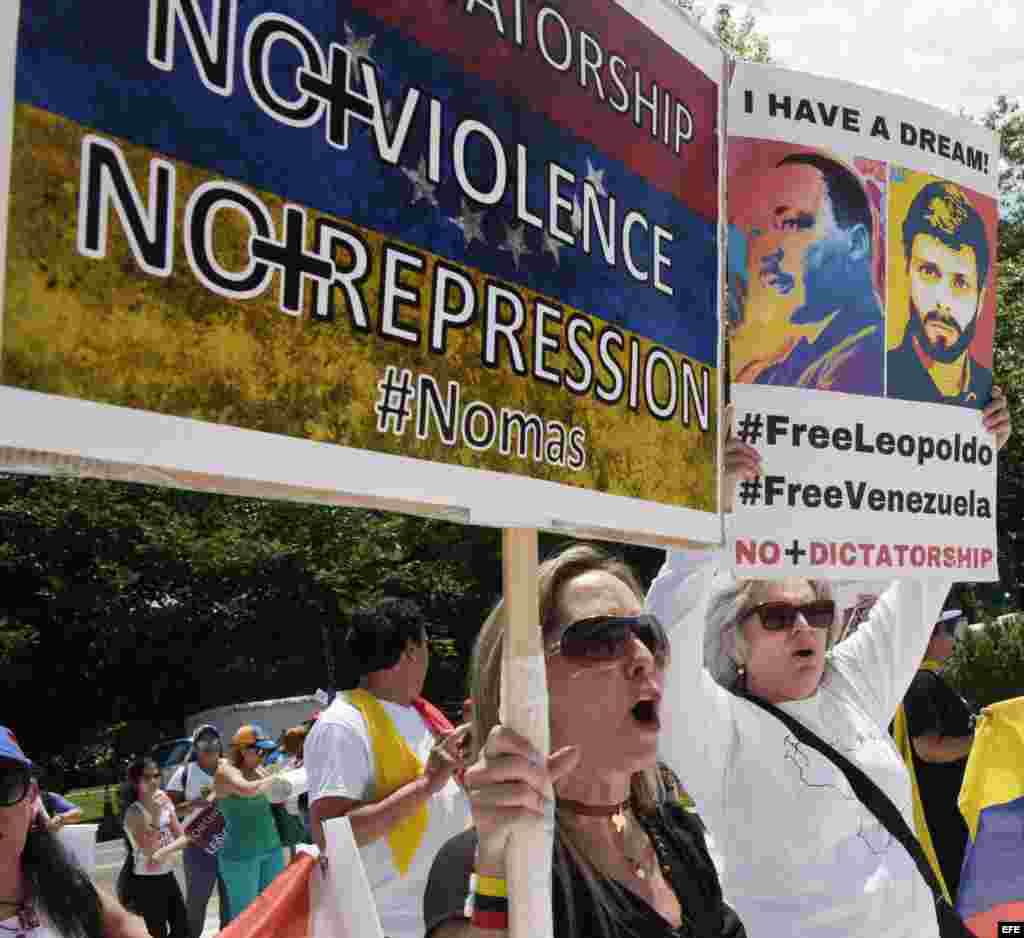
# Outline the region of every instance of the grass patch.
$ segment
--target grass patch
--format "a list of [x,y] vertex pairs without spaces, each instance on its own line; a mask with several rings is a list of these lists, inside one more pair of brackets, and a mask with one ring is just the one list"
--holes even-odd
[[[67,800],[79,806],[83,812],[82,823],[97,823],[102,820],[104,812],[104,793],[107,786],[73,790],[62,796]],[[116,812],[116,794],[112,786],[111,795],[113,804]]]

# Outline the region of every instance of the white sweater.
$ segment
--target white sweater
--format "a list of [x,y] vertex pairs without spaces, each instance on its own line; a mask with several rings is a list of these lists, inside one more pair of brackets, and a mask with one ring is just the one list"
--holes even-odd
[[[907,852],[858,801],[842,773],[824,756],[799,744],[777,718],[719,686],[702,666],[705,611],[715,569],[725,565],[717,552],[671,551],[647,598],[648,607],[671,629],[672,653],[662,706],[661,757],[677,771],[715,839],[723,860],[722,890],[744,922],[749,938],[938,938],[933,896]],[[886,730],[920,663],[950,583],[898,580],[880,597],[866,623],[830,653],[821,685],[812,697],[780,706],[860,767],[881,787],[913,825],[909,776]]]

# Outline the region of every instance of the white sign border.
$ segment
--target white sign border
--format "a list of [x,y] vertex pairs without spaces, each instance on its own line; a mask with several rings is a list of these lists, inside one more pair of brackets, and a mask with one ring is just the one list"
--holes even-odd
[[[687,542],[721,543],[719,514],[599,492],[544,480],[376,452],[3,386],[0,390],[0,462],[17,471],[41,473],[62,466],[71,474],[125,479],[253,497],[278,497],[431,515],[465,523],[498,527],[533,527],[605,540],[661,545]],[[17,454],[1,452],[7,447],[24,455],[19,469]],[[60,448],[53,447],[55,427],[59,428]]]

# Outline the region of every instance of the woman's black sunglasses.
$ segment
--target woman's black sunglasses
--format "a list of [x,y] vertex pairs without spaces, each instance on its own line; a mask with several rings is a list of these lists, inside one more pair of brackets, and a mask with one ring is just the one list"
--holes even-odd
[[780,601],[763,603],[746,611],[740,619],[744,621],[756,614],[760,617],[762,625],[767,631],[779,631],[792,628],[795,623],[797,614],[801,614],[810,627],[822,629],[831,628],[835,621],[836,607],[834,601],[822,599],[801,605],[795,605]]
[[26,769],[19,766],[0,770],[0,807],[10,807],[19,803],[26,797],[31,787],[32,779],[31,773]]
[[668,660],[670,647],[668,637],[663,627],[655,616],[645,614],[633,617],[599,616],[582,619],[570,624],[564,631],[559,640],[548,645],[545,650],[548,655],[559,654],[572,663],[584,666],[606,664],[624,657],[629,643],[633,636],[639,639],[654,657],[658,666],[664,666]]

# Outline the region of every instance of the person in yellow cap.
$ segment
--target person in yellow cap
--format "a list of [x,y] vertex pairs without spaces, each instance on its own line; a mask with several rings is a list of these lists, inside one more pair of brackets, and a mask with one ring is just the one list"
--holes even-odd
[[919,839],[951,902],[955,902],[968,834],[967,826],[958,808],[958,799],[973,738],[974,710],[942,677],[941,668],[953,653],[958,625],[965,621],[960,609],[942,611],[936,624],[923,661],[894,720],[893,735],[910,774],[914,799],[915,828]]
[[383,932],[389,938],[424,938],[423,896],[432,861],[443,844],[466,827],[470,814],[467,800],[453,777],[456,765],[439,745],[454,731],[449,721],[421,696],[429,664],[426,617],[413,600],[387,598],[376,605],[354,611],[345,640],[346,652],[361,674],[360,687],[339,694],[314,725],[304,744],[304,759],[308,777],[312,833],[319,846],[324,846],[323,821],[342,816],[349,818],[374,895]]

